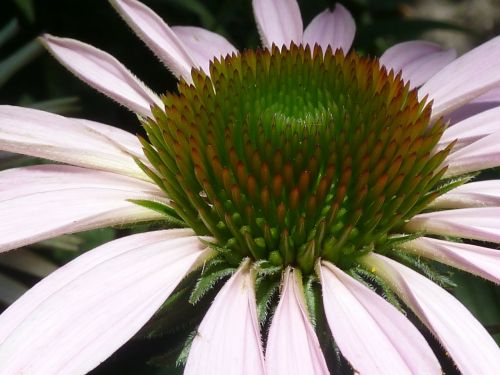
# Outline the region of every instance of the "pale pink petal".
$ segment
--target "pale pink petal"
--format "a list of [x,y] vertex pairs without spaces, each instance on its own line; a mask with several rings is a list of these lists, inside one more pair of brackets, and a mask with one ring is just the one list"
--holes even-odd
[[270,48],[274,44],[281,48],[283,45],[288,46],[293,42],[298,45],[302,43],[303,29],[303,25],[300,10],[296,0],[252,0],[254,14],[258,28],[264,47]]
[[483,207],[492,206],[500,206],[500,180],[485,180],[464,184],[437,198],[431,203],[430,207],[442,209]]
[[182,26],[175,26],[171,28],[181,41],[195,63],[196,67],[201,67],[205,73],[209,74],[209,62],[215,58],[225,57],[228,55],[238,53],[237,49],[222,36],[216,33],[198,27]]
[[[83,120],[66,118],[58,115],[38,110],[11,106],[0,106],[0,149],[11,152],[20,153],[84,167],[109,171],[150,181],[149,177],[139,168],[130,154],[137,152],[137,148],[121,141],[126,137],[121,134],[117,137],[111,131],[109,126]],[[122,133],[118,130],[114,133]]]
[[254,279],[249,269],[250,261],[244,261],[237,272],[226,282],[215,298],[199,327],[190,349],[185,369],[183,374],[190,375],[194,374],[207,375],[232,374],[249,374],[256,375],[265,374],[260,334],[257,317],[254,284]]
[[85,119],[71,119],[81,123],[103,139],[104,140],[111,144],[124,153],[128,154],[144,163],[149,163],[143,152],[143,148],[136,135],[135,135],[116,127]]
[[500,166],[500,131],[497,131],[478,140],[452,153],[447,157],[446,161],[448,168],[445,174],[445,177],[455,176],[467,173]]
[[415,240],[403,243],[400,247],[406,251],[434,260],[482,277],[500,285],[500,250],[488,248],[462,243],[446,241],[425,237],[421,237]]
[[56,271],[36,285],[0,316],[0,362],[4,374],[32,373],[37,374],[85,374],[98,365],[132,337],[149,319],[161,305],[202,254],[205,247],[191,231],[179,230],[169,230],[134,235],[110,242],[86,253]]
[[0,223],[0,251],[8,250],[64,234],[109,226],[164,219],[163,215],[130,202],[129,199],[143,199],[168,203],[159,189],[152,184],[124,176],[69,166],[35,166],[23,168],[13,169],[0,172],[0,212],[2,216]]
[[451,49],[449,50],[444,50],[437,44],[424,41],[409,41],[394,45],[383,53],[379,62],[389,70],[393,70],[397,73],[401,71],[403,80],[410,81],[411,87],[419,87],[456,58],[456,51]]
[[455,111],[446,116],[451,122],[453,124],[484,111],[500,106],[500,88],[496,88],[485,93],[478,97],[472,101],[459,108]]
[[151,116],[150,107],[155,104],[162,107],[161,99],[148,88],[136,77],[116,59],[110,55],[94,47],[76,40],[64,38],[59,38],[49,35],[44,35],[41,40],[46,46],[49,51],[69,70],[78,77],[97,90],[103,93],[133,111],[143,116]]
[[462,106],[448,114],[444,116],[445,121],[449,121],[452,125],[470,117],[493,108],[500,106],[500,102],[480,102],[472,101]]
[[191,81],[191,69],[197,65],[184,44],[175,33],[158,15],[145,5],[135,0],[110,0],[111,3],[127,23],[169,69],[178,77],[182,77],[188,81]]
[[334,338],[343,355],[350,363],[357,374],[441,374],[440,365],[425,339],[405,316],[380,296],[351,277],[329,262],[323,261],[319,269],[323,293],[323,299],[326,316]]
[[500,366],[500,349],[488,333],[467,309],[454,297],[446,291],[425,277],[405,266],[389,258],[376,254],[370,254],[363,262],[369,266],[391,285],[393,289],[399,296],[439,340],[462,374],[496,374]]
[[341,4],[337,3],[333,11],[327,9],[314,18],[304,31],[303,40],[303,44],[308,44],[312,47],[316,44],[320,45],[324,52],[330,45],[333,51],[339,48],[348,53],[354,39],[356,28],[355,22],[349,11]]
[[455,140],[457,140],[457,142],[453,148],[452,153],[478,140],[496,132],[500,132],[500,107],[497,107],[472,116],[447,128],[444,132],[438,144],[439,149],[445,148],[450,143]]
[[43,257],[34,252],[27,249],[19,249],[14,252],[8,252],[0,254],[0,265],[42,278],[46,276],[58,268],[57,266]]
[[489,91],[475,99],[474,102],[495,102],[499,104],[500,106],[500,87],[499,87]]
[[416,232],[422,231],[426,233],[455,237],[474,239],[498,243],[500,243],[500,207],[486,207],[484,208],[467,208],[433,212],[416,215],[406,224],[405,229],[409,231]]
[[432,115],[432,119],[436,119],[444,115],[449,113],[485,93],[499,86],[500,86],[500,36],[493,39],[479,46],[455,60],[436,74],[419,89],[419,98],[429,95],[429,99],[433,100]]
[[266,365],[268,374],[295,374],[299,375],[306,374],[330,374],[317,337],[313,327],[309,319],[305,304],[301,280],[298,271],[289,268],[284,272],[281,296],[270,327],[266,352]]

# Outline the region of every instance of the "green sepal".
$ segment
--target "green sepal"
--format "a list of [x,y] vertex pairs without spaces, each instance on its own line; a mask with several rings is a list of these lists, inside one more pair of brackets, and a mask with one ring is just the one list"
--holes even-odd
[[258,278],[263,277],[270,276],[280,275],[284,267],[275,265],[269,261],[265,260],[262,260],[254,262],[254,268]]
[[387,283],[381,278],[377,275],[361,266],[351,268],[349,271],[349,275],[366,286],[367,287],[380,295],[400,311],[404,313],[404,310],[397,296],[388,283]]
[[132,199],[128,199],[127,201],[152,210],[161,214],[165,216],[165,220],[172,224],[176,226],[182,227],[186,227],[188,226],[182,219],[178,217],[176,211],[170,207],[162,203],[148,200]]
[[270,310],[271,306],[273,306],[272,302],[279,289],[280,281],[280,277],[276,275],[269,275],[271,276],[259,277],[256,280],[256,293],[257,311],[259,323],[264,326],[269,315]]
[[440,272],[434,267],[433,262],[418,256],[410,254],[396,248],[394,248],[390,255],[392,259],[393,258],[399,262],[419,271],[419,272],[423,274],[429,279],[440,286],[446,289],[452,289],[457,286],[450,277]]
[[236,268],[227,263],[223,258],[217,257],[207,262],[204,267],[200,276],[193,289],[189,298],[189,302],[194,305],[222,279],[233,274],[235,272]]
[[181,367],[179,366],[183,366],[186,364],[190,349],[195,337],[196,337],[197,333],[197,328],[196,330],[192,332],[184,342],[182,349],[179,354],[176,360],[176,366]]
[[319,299],[321,298],[321,294],[318,287],[318,279],[315,274],[311,274],[305,277],[303,284],[303,291],[307,309],[308,311],[310,321],[314,328],[316,328],[317,322],[318,312],[321,307],[321,303],[319,303]]
[[464,184],[469,182],[476,177],[480,173],[469,173],[457,177],[445,178],[438,182],[432,190],[433,192],[437,192],[442,195]]

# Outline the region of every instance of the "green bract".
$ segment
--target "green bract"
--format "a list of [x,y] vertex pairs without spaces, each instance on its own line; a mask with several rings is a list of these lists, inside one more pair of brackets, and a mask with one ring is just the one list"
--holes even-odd
[[250,51],[216,60],[211,64],[209,77],[200,70],[192,71],[193,84],[179,83],[179,94],[168,94],[162,99],[166,108],[153,108],[154,118],[143,121],[150,141],[142,144],[153,167],[147,171],[172,200],[172,206],[180,218],[200,235],[212,235],[228,262],[236,266],[244,257],[268,261],[277,266],[294,265],[306,273],[312,272],[316,259],[322,258],[346,268],[355,263],[357,257],[375,249],[384,249],[398,234],[398,226],[420,211],[442,191],[435,186],[446,170],[441,166],[451,147],[436,153],[432,152],[444,129],[443,121],[430,124],[431,107],[397,77],[380,67],[378,62],[352,53],[346,56],[340,51],[303,48],[292,45],[290,49]]

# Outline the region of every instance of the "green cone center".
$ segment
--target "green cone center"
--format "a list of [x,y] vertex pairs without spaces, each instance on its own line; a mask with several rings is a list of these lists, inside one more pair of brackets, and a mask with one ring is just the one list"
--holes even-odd
[[418,100],[416,90],[411,91],[400,78],[380,67],[376,60],[361,57],[353,52],[346,56],[340,51],[303,48],[292,45],[291,49],[256,51],[249,51],[212,62],[209,77],[200,70],[192,71],[193,84],[179,83],[179,94],[169,93],[163,99],[165,108],[154,108],[154,118],[144,121],[150,144],[144,142],[145,152],[155,169],[155,180],[172,200],[172,205],[179,216],[200,235],[212,235],[217,241],[217,245],[230,262],[238,263],[243,257],[268,260],[277,265],[293,265],[309,273],[319,257],[346,267],[367,252],[386,245],[388,240],[406,220],[423,209],[438,194],[433,189],[445,171],[440,167],[449,150],[432,152],[444,129],[441,122],[430,124],[430,105]]

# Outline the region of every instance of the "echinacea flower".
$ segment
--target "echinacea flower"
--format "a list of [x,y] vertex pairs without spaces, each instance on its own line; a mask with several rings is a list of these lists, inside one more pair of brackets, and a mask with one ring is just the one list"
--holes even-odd
[[[84,373],[96,367],[139,331],[162,305],[169,305],[180,282],[193,305],[212,288],[220,288],[191,341],[185,367],[186,374],[325,374],[334,370],[336,357],[342,355],[357,374],[441,374],[441,366],[433,350],[444,350],[463,374],[495,374],[500,367],[500,351],[493,339],[464,306],[437,283],[445,283],[435,266],[442,262],[500,284],[500,253],[492,245],[500,242],[500,180],[471,182],[478,171],[500,165],[500,106],[483,111],[472,105],[494,95],[500,84],[500,38],[495,38],[460,57],[427,42],[414,41],[393,46],[378,60],[348,52],[356,30],[352,17],[341,5],[320,14],[303,30],[299,8],[295,0],[254,0],[253,6],[264,49],[239,53],[226,39],[207,30],[191,27],[169,27],[145,5],[133,0],[112,0],[113,7],[180,80],[177,92],[158,97],[110,55],[78,41],[44,36],[46,47],[77,76],[136,113],[147,133],[147,140],[99,123],[10,106],[0,106],[0,149],[70,163],[13,169],[0,173],[0,249],[4,251],[69,232],[154,220],[179,227],[123,237],[90,251],[52,273],[24,295],[0,316],[0,373]],[[421,330],[433,335],[443,347],[431,349]],[[463,121],[452,120],[460,111]]]

